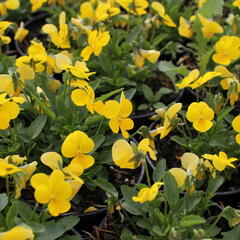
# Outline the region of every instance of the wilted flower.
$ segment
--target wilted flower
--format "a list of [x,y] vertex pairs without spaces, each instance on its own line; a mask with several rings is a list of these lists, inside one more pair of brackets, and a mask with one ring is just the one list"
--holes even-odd
[[149,188],[150,187],[145,187],[143,188],[139,191],[137,196],[132,197],[132,199],[133,201],[143,203],[152,201],[157,197],[159,190],[159,188],[165,183],[161,182],[156,182]]
[[201,132],[205,132],[209,130],[212,126],[213,125],[212,121],[214,117],[214,111],[204,102],[194,102],[189,105],[186,115],[187,120],[193,123],[193,127],[198,131]]

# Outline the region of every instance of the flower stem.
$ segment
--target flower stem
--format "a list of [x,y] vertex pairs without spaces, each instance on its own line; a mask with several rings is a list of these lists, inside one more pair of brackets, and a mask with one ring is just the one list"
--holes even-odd
[[145,166],[145,170],[147,179],[148,186],[151,187],[151,182],[149,173],[148,166],[146,158],[145,158],[143,162],[144,166]]

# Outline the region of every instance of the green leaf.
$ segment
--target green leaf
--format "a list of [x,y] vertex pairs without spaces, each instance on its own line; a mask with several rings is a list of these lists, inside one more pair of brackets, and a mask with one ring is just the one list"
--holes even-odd
[[211,194],[209,193],[215,194],[215,193],[224,182],[224,177],[220,176],[215,177],[214,179],[210,179],[209,183],[208,184],[207,191],[206,189],[206,194]]
[[148,86],[144,84],[142,85],[143,93],[146,99],[150,102],[154,102],[155,98],[154,94],[151,88]]
[[137,195],[137,191],[134,189],[126,185],[123,185],[121,188],[122,193],[125,200],[123,203],[123,205],[124,209],[125,209],[132,214],[138,216],[139,214],[140,216],[142,212],[141,208],[142,206],[143,205],[137,202],[132,201],[132,197]]
[[41,132],[45,125],[47,119],[47,115],[41,115],[37,117],[30,125],[27,129],[26,132],[26,134],[31,140],[36,138]]
[[172,209],[173,211],[174,207],[178,201],[179,197],[179,192],[177,183],[174,177],[169,172],[165,172],[164,175],[164,194],[169,204],[171,209]]
[[8,197],[6,193],[2,193],[1,195],[0,193],[0,211],[1,211],[7,206],[8,202]]
[[136,108],[141,111],[141,110],[145,110],[148,109],[149,106],[146,104],[141,104]]
[[224,0],[207,0],[203,5],[201,9],[199,11],[200,14],[207,18],[212,18],[212,17],[217,15],[220,14],[222,15],[223,8],[224,2]]
[[160,61],[158,67],[160,71],[165,72],[172,71],[177,68],[176,67],[171,61],[170,61]]
[[108,56],[101,54],[98,56],[99,62],[103,70],[107,73],[111,74],[113,71],[113,65],[112,61],[109,60],[112,59]]
[[120,89],[115,90],[103,95],[102,95],[94,100],[96,100],[96,101],[100,100],[103,101],[120,92],[124,90],[124,88],[120,88]]
[[9,229],[10,228],[11,228],[15,226],[16,224],[16,218],[18,214],[18,212],[17,201],[13,201],[11,206],[8,210],[8,211],[6,215],[6,223]]
[[174,135],[176,136],[172,136],[171,139],[172,140],[178,144],[184,147],[188,148],[188,145],[186,141],[186,138],[178,136]]
[[231,230],[227,232],[223,232],[222,235],[224,236],[223,239],[224,240],[239,240],[240,232],[240,226],[238,226],[236,227]]
[[180,227],[189,227],[194,225],[203,224],[207,221],[202,217],[197,215],[187,215],[189,216],[184,216],[181,220],[179,224]]
[[130,100],[132,99],[136,92],[136,90],[137,89],[134,88],[130,89],[126,91],[124,91],[125,97]]
[[120,237],[121,240],[132,240],[133,235],[131,231],[128,229],[127,228],[123,229],[123,230]]
[[45,224],[46,230],[38,235],[36,238],[36,240],[54,240],[60,237],[66,232],[70,230],[72,228],[79,222],[79,218],[75,216],[68,216],[60,219],[59,221],[55,222],[54,221],[48,222]]
[[218,114],[217,118],[217,121],[222,121],[220,120],[224,119],[225,116],[232,111],[235,107],[233,106],[225,108]]
[[161,181],[165,172],[166,168],[166,161],[165,159],[161,159],[157,165],[153,172],[153,181],[156,182]]
[[114,185],[107,181],[108,180],[98,178],[96,179],[93,180],[93,181],[100,189],[104,190],[107,194],[107,195],[111,195],[115,197],[116,198],[118,198],[118,192],[114,186]]
[[131,42],[135,41],[138,37],[142,30],[139,26],[137,26],[133,28],[130,32],[126,40],[126,42],[130,43]]

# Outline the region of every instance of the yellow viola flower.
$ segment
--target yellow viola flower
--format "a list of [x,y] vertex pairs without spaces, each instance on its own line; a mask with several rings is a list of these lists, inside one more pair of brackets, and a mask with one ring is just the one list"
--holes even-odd
[[202,76],[200,77],[192,83],[187,86],[192,87],[190,88],[195,89],[201,86],[210,80],[218,76],[222,75],[222,73],[218,72],[208,72],[206,73]]
[[181,89],[186,87],[190,87],[193,89],[195,89],[201,86],[210,80],[218,76],[223,75],[221,74],[223,73],[214,71],[212,72],[208,72],[203,75],[204,76],[199,77],[200,73],[198,69],[194,69],[180,82],[182,83],[177,83],[176,86]]
[[28,49],[28,54],[30,58],[34,61],[35,65],[35,69],[33,69],[37,72],[43,72],[46,68],[46,72],[48,73],[49,76],[51,74],[53,69],[55,65],[55,62],[53,58],[47,54],[47,53],[42,43],[39,43],[35,41],[31,41],[31,44],[29,48]]
[[218,171],[222,171],[228,166],[232,167],[233,168],[237,168],[231,163],[238,160],[237,158],[228,158],[227,154],[226,153],[221,151],[220,153],[219,151],[219,155],[215,154],[214,155],[210,154],[205,154],[201,156],[205,158],[206,159],[211,160],[213,163],[214,168],[218,170]]
[[158,128],[151,131],[150,130],[150,134],[153,138],[154,137],[159,134],[160,134],[160,139],[162,139],[168,135],[173,129],[175,125],[174,121],[177,117],[178,116],[177,113],[181,110],[182,106],[182,104],[180,103],[175,103],[165,112],[164,117],[164,121],[163,126],[159,127]]
[[236,0],[231,4],[234,6],[240,8],[240,0]]
[[110,36],[109,32],[102,32],[95,30],[93,31],[91,31],[88,35],[88,46],[85,47],[81,52],[81,54],[80,54],[84,61],[88,61],[92,53],[96,56],[100,56],[99,55],[101,52],[103,47],[107,45],[110,40]]
[[112,150],[112,158],[114,163],[121,168],[134,169],[140,166],[141,162],[137,159],[136,160],[136,155],[133,150],[132,146],[125,140],[123,139],[119,139],[121,140],[117,140],[113,145]]
[[181,89],[189,86],[191,83],[196,81],[199,77],[200,73],[198,69],[195,69],[191,71],[186,77],[182,79],[181,83],[177,83],[176,86]]
[[104,21],[111,17],[116,15],[120,13],[120,9],[109,2],[99,2],[95,12],[95,15],[96,21]]
[[181,16],[179,20],[179,24],[178,31],[179,35],[184,37],[187,38],[191,38],[193,36],[193,32],[191,28],[191,24],[183,17]]
[[144,0],[116,0],[116,4],[117,3],[127,11],[135,15],[142,15],[147,13],[145,9],[149,6],[148,1]]
[[151,148],[150,140],[146,138],[143,138],[138,145],[137,149],[135,149],[139,152],[134,152],[133,148],[127,141],[123,139],[117,140],[114,144],[112,148],[112,158],[114,163],[121,168],[134,169],[135,169],[141,165],[140,157],[141,158],[140,154],[146,155],[148,153],[153,160],[156,160],[156,156],[152,147]]
[[65,50],[57,54],[52,56],[54,58],[55,62],[54,72],[57,73],[61,73],[64,69],[66,65],[68,65],[66,66],[72,65],[72,59],[71,61],[72,56],[71,55],[68,51]]
[[23,164],[22,163],[26,160],[28,159],[25,157],[21,157],[18,155],[13,155],[5,157],[5,160],[9,163],[13,163],[17,165]]
[[11,76],[7,74],[0,74],[0,92],[4,92],[9,94],[10,95],[15,95],[15,93],[16,93],[14,84],[13,80]]
[[19,167],[17,167],[12,164],[7,163],[5,159],[1,159],[0,157],[0,177],[4,177],[8,175],[9,175],[22,171]]
[[95,14],[93,4],[89,1],[87,1],[80,4],[80,15],[81,19],[86,19],[86,18],[93,21],[95,17]]
[[202,24],[202,28],[201,28],[203,35],[205,38],[209,38],[209,39],[215,34],[219,33],[223,33],[223,28],[216,22],[208,19],[204,17],[200,14],[197,15],[200,20],[201,24]]
[[232,126],[235,131],[238,132],[238,133],[235,138],[237,143],[240,144],[240,115],[239,115],[235,117],[232,122]]
[[81,165],[83,169],[86,169],[90,167],[94,164],[94,158],[91,156],[85,154],[89,154],[94,148],[94,142],[91,138],[90,139],[86,133],[77,130],[67,136],[64,141],[61,148],[62,155],[66,157],[67,158],[73,158]]
[[147,152],[151,158],[151,159],[156,160],[157,160],[156,156],[154,152],[154,151],[151,146],[150,141],[148,138],[145,138],[141,140],[138,145],[138,149],[139,151],[144,153],[146,156]]
[[231,106],[233,106],[234,105],[236,101],[238,101],[240,90],[240,83],[237,76],[234,74],[230,72],[223,66],[217,66],[215,69],[215,71],[223,73],[221,75],[224,79],[221,80],[220,83],[222,87],[224,90],[228,90],[228,98],[229,96]]
[[35,190],[34,195],[36,201],[42,204],[48,204],[48,209],[49,213],[53,216],[58,216],[59,214],[67,212],[71,207],[71,205],[69,201],[69,199],[72,193],[72,189],[70,184],[69,183],[65,181],[65,177],[63,173],[59,170],[57,169],[52,172],[50,176],[47,175],[43,173],[39,173],[32,176],[30,181],[32,186]]
[[213,123],[212,121],[214,117],[214,111],[204,102],[194,102],[189,105],[186,115],[187,120],[193,123],[193,126],[197,131],[201,132],[205,132],[209,130],[212,127]]
[[11,229],[8,231],[4,232],[0,232],[0,240],[30,240],[34,240],[34,236],[35,237],[33,232],[28,226],[24,225],[25,226],[16,226]]
[[26,188],[26,185],[28,181],[34,172],[35,172],[37,164],[39,164],[35,161],[33,162],[28,164],[20,167],[21,170],[22,171],[17,174],[18,180],[16,183],[16,188],[15,199],[17,199],[21,197],[21,191]]
[[69,164],[69,165],[63,168],[63,161],[61,155],[56,152],[47,152],[43,154],[42,154],[40,160],[41,158],[41,162],[53,170],[53,171],[57,169],[62,170],[65,175],[66,179],[71,180],[77,181],[81,183],[81,185],[84,183],[82,179],[78,177],[84,172],[84,170],[78,159],[73,159]]
[[161,22],[166,25],[170,27],[176,27],[176,25],[170,17],[170,16],[165,13],[165,9],[163,5],[161,3],[154,1],[151,5],[154,10],[157,11],[161,19]]
[[187,179],[187,175],[186,171],[180,168],[171,168],[169,171],[170,173],[175,179],[177,183],[179,188],[181,188],[185,183],[186,177]]
[[20,26],[17,30],[15,34],[14,39],[20,41],[18,42],[22,42],[28,34],[29,32],[29,30],[24,28],[24,23],[22,22],[21,21]]
[[37,9],[41,8],[44,3],[48,1],[46,0],[30,0],[31,6],[32,4],[31,8],[32,12],[36,11]]
[[240,38],[235,36],[222,36],[218,42],[216,43],[214,48],[216,52],[212,57],[213,61],[220,64],[224,65],[228,65],[229,64],[240,57]]
[[23,103],[25,99],[21,98],[6,98],[7,93],[3,93],[1,94],[0,95],[0,129],[3,130],[8,128],[9,126],[10,120],[15,119],[18,115],[20,112],[20,108],[18,104],[16,103]]
[[196,177],[197,175],[197,168],[200,162],[199,157],[197,155],[190,152],[187,152],[183,154],[180,158],[182,167],[187,171],[187,175],[190,175]]
[[128,138],[129,136],[129,132],[128,134],[127,130],[131,130],[134,126],[134,123],[132,119],[128,118],[131,113],[133,108],[130,100],[126,99],[126,98],[123,91],[120,99],[120,103],[114,100],[110,100],[105,103],[104,108],[103,115],[108,119],[110,119],[109,124],[109,126],[114,133],[118,133],[121,130],[123,137]]
[[145,59],[147,59],[149,62],[154,63],[157,61],[160,55],[160,51],[154,50],[147,50],[141,49],[139,50],[134,52],[133,56],[134,62],[136,66],[136,67],[141,68],[143,67]]
[[89,72],[89,69],[87,67],[85,62],[76,61],[75,65],[74,66],[70,65],[66,65],[64,66],[64,70],[69,71],[72,75],[81,79],[85,79],[89,80],[89,78],[88,77],[96,73],[94,72]]
[[161,182],[155,182],[150,188],[146,187],[143,188],[139,191],[137,196],[132,197],[132,200],[136,202],[142,203],[149,202],[153,201],[157,196],[159,191],[159,188],[165,183]]
[[70,85],[80,87],[72,91],[71,96],[71,98],[75,105],[80,106],[86,106],[86,107],[92,114],[96,111],[97,113],[102,114],[102,111],[104,107],[104,105],[102,101],[95,101],[95,95],[94,91],[90,85],[85,81],[77,80],[79,81],[74,81],[78,83],[72,83],[73,81],[70,82]]
[[12,24],[12,22],[6,21],[0,21],[0,40],[1,44],[9,44],[11,42],[11,38],[7,36],[4,36],[4,33],[7,28]]
[[59,32],[56,26],[52,24],[46,24],[42,27],[42,31],[45,33],[50,35],[51,41],[54,45],[60,48],[70,48],[70,42],[68,36],[68,26],[66,23],[66,14],[65,12],[61,12],[59,16]]
[[5,1],[0,3],[0,11],[1,15],[7,15],[7,9],[11,10],[15,10],[19,8],[20,3],[19,0],[7,0]]

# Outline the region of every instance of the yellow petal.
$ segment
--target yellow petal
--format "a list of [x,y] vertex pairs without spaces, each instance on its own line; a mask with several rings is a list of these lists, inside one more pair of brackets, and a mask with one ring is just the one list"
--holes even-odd
[[56,152],[47,152],[41,155],[41,162],[52,169],[53,170],[58,169],[62,167],[62,157]]
[[112,148],[112,158],[114,163],[121,168],[135,169],[136,168],[140,165],[140,162],[135,161],[135,155],[131,146],[126,140],[120,139],[115,142]]
[[187,174],[183,169],[179,168],[173,168],[168,171],[170,172],[172,176],[174,176],[175,179],[177,183],[179,188],[183,186],[185,182],[186,177],[187,179]]

